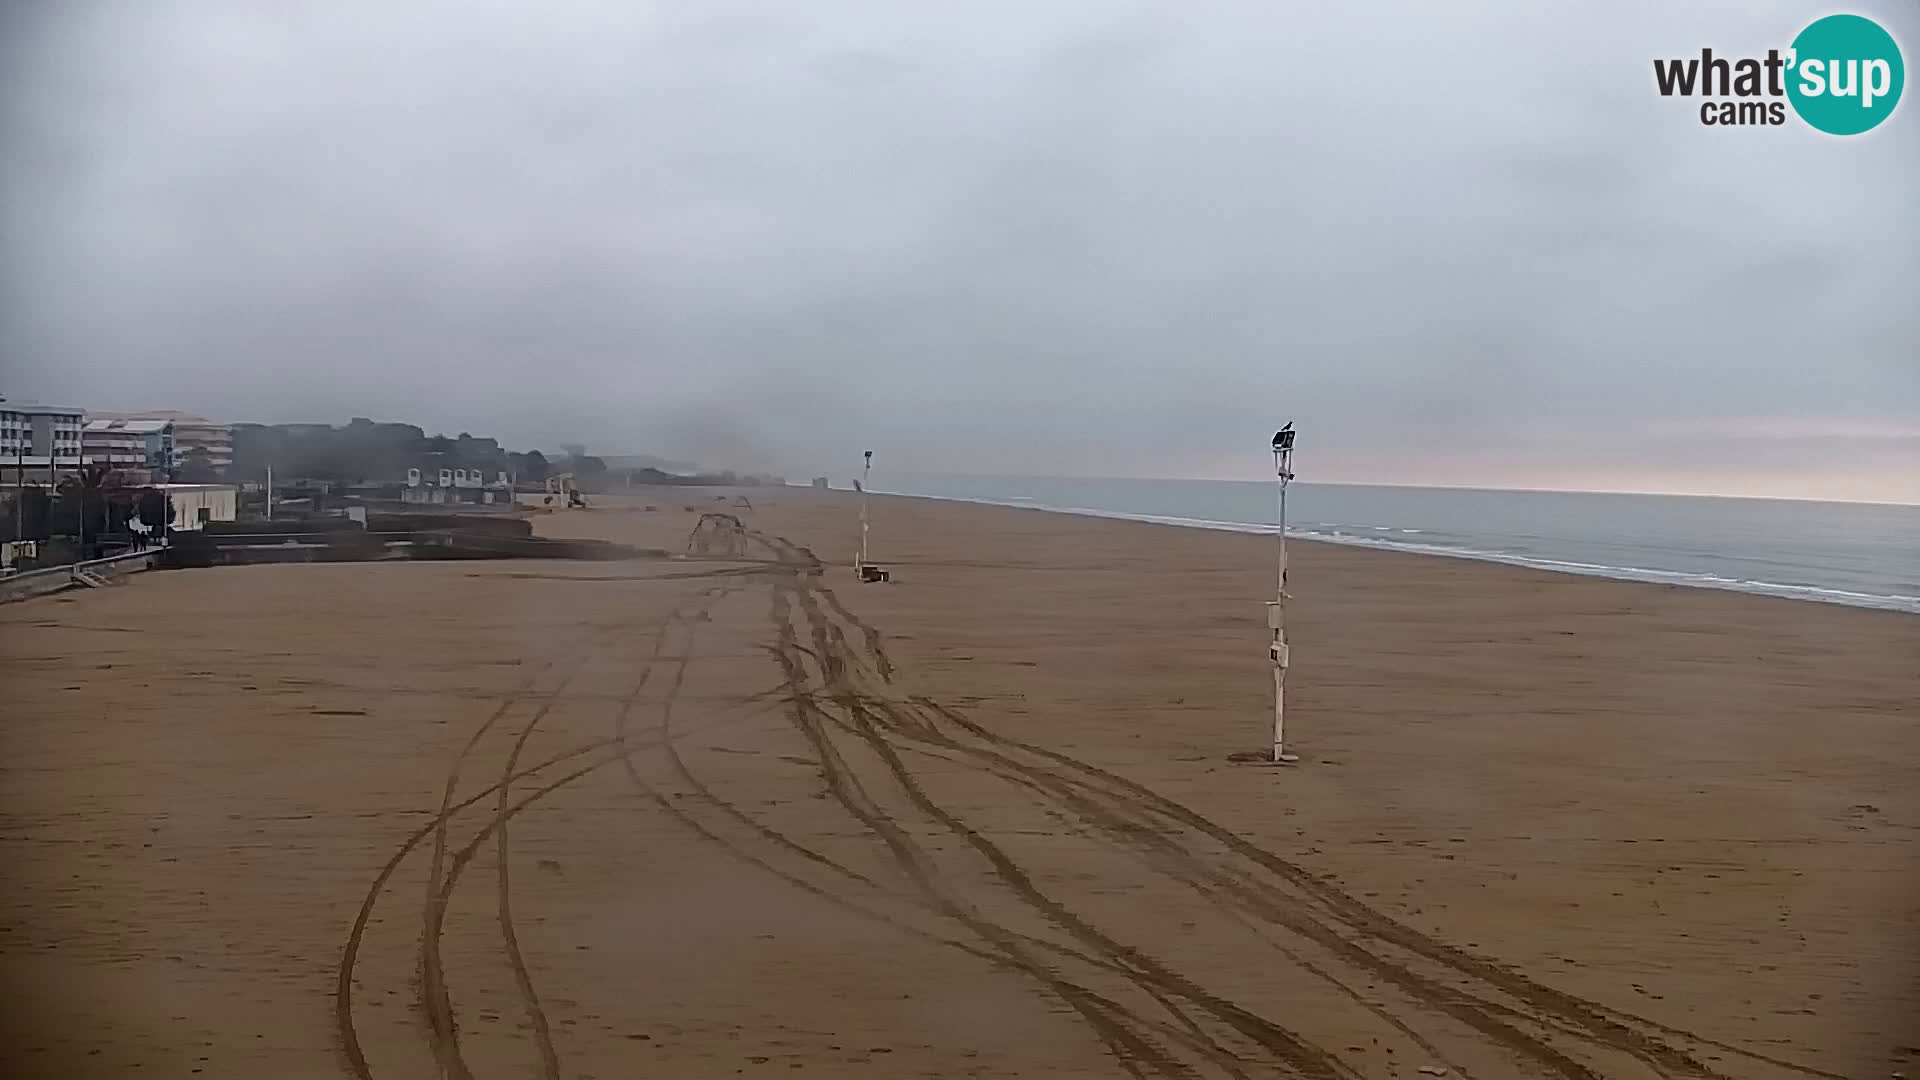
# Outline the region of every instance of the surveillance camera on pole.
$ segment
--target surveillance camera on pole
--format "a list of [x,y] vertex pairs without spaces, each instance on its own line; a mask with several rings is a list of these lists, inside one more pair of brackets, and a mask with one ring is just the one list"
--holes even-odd
[[1274,434],[1271,446],[1278,488],[1278,535],[1276,599],[1267,604],[1271,639],[1269,655],[1273,670],[1274,694],[1274,717],[1270,760],[1274,763],[1290,763],[1298,760],[1297,756],[1284,751],[1283,732],[1285,676],[1289,665],[1289,648],[1285,635],[1285,602],[1288,598],[1288,568],[1286,548],[1286,496],[1288,485],[1294,477],[1292,462],[1295,433],[1291,421]]
[[864,453],[862,480],[856,485],[860,495],[860,519],[861,535],[860,548],[855,562],[856,577],[863,583],[890,581],[890,572],[884,568],[869,563],[869,535],[868,492],[873,451],[867,449]]
[[858,565],[862,566],[866,564],[869,551],[869,525],[867,489],[870,484],[870,474],[873,452],[868,450],[864,452],[862,480],[859,486],[861,498],[860,510],[861,532],[861,544]]

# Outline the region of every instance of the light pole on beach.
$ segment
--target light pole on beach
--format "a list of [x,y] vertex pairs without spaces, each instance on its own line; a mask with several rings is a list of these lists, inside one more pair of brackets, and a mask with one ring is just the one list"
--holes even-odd
[[869,533],[868,500],[867,489],[870,484],[870,472],[873,453],[870,449],[864,452],[863,474],[860,486],[860,512],[861,542],[859,556],[859,567],[863,568],[868,562],[869,549],[868,545]]
[[1294,477],[1292,465],[1295,432],[1291,421],[1273,435],[1272,448],[1278,490],[1277,575],[1276,599],[1268,603],[1268,622],[1271,633],[1270,658],[1273,667],[1274,709],[1271,762],[1287,763],[1299,760],[1297,756],[1284,752],[1283,733],[1285,677],[1289,663],[1289,648],[1285,637],[1284,616],[1287,597],[1286,508],[1287,487]]
[[884,567],[875,566],[869,562],[869,542],[868,489],[870,481],[872,450],[864,451],[864,466],[861,480],[855,482],[860,496],[860,516],[861,538],[855,568],[857,577],[862,583],[887,582],[891,580],[890,572]]

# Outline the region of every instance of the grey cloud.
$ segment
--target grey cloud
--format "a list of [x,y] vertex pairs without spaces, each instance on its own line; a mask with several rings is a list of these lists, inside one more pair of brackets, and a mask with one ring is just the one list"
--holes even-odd
[[[1783,43],[1808,17],[1793,3],[1530,10],[1509,5],[1184,9],[1152,4],[559,4],[532,11],[443,3],[272,6],[204,1],[13,5],[0,37],[0,393],[267,420],[380,415],[551,446],[565,441],[809,475],[876,443],[919,469],[1258,473],[1262,437],[1283,416],[1314,432],[1316,460],[1354,480],[1425,475],[1437,429],[1469,442],[1456,466],[1491,473],[1518,456],[1575,474],[1593,434],[1626,424],[1675,455],[1737,473],[1744,444],[1673,435],[1689,423],[1911,424],[1920,414],[1920,212],[1910,181],[1920,157],[1920,101],[1864,140],[1831,141],[1799,128],[1713,131],[1651,89],[1652,57]],[[1889,2],[1865,9],[1920,43],[1920,15]],[[1865,456],[1897,487],[1900,447]]]

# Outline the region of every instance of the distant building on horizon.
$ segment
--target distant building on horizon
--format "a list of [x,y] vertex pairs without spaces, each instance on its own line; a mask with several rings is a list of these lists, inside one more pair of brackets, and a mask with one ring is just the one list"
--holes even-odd
[[143,424],[158,423],[168,425],[173,455],[163,464],[149,467],[176,470],[206,469],[216,476],[223,476],[234,460],[234,425],[215,423],[203,417],[173,410],[154,410],[146,412],[91,412],[91,420],[138,422]]
[[497,471],[490,479],[484,469],[440,465],[436,462],[447,455],[426,455],[422,464],[408,468],[398,496],[403,503],[424,504],[472,503],[476,504],[511,503],[513,499],[512,486],[507,473]]
[[126,479],[144,483],[167,479],[175,465],[175,430],[173,421],[165,419],[119,419],[90,417],[82,429],[82,451],[87,463],[106,466]]
[[229,424],[218,424],[205,420],[175,420],[174,431],[176,451],[183,466],[203,464],[217,475],[223,475],[234,462],[233,439],[233,426]]

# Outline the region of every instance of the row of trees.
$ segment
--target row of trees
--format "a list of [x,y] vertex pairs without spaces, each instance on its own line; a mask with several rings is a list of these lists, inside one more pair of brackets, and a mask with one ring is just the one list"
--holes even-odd
[[361,416],[343,427],[302,424],[265,425],[236,424],[233,436],[233,462],[227,473],[228,480],[261,482],[270,468],[280,477],[320,480],[343,484],[377,483],[398,479],[428,455],[451,455],[449,466],[486,468],[501,453],[495,440],[477,440],[465,433],[457,440],[437,435],[429,438],[421,428],[410,424],[378,423]]
[[[505,451],[496,439],[461,432],[456,436],[428,435],[418,425],[377,422],[358,416],[342,427],[306,424],[276,425],[243,424],[234,426],[233,464],[225,476],[232,481],[261,482],[270,466],[278,477],[327,481],[340,484],[375,484],[399,481],[409,468],[446,468],[477,469],[490,478],[502,472],[526,481],[539,482],[561,471],[587,477],[606,472],[606,462],[586,454],[583,446],[566,446],[566,457],[556,462],[537,450],[522,453]],[[186,475],[194,466],[190,456],[183,460],[176,478],[195,483]]]
[[68,537],[97,546],[111,537],[126,537],[136,532],[157,533],[172,522],[174,510],[171,502],[158,488],[122,486],[108,468],[95,465],[65,476],[51,492],[44,486],[24,486],[12,492],[7,522],[11,532],[6,538],[47,542],[57,537]]

